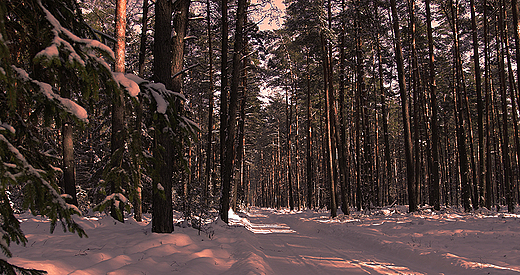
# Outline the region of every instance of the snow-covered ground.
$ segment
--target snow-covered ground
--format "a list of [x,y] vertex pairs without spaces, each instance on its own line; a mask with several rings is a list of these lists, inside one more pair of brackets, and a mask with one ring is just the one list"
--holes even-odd
[[195,229],[176,226],[173,234],[152,234],[150,217],[139,223],[130,218],[122,225],[104,214],[78,219],[90,238],[80,238],[71,233],[63,233],[58,227],[54,234],[49,234],[49,221],[25,213],[19,216],[28,240],[27,247],[12,245],[13,258],[8,261],[24,267],[47,270],[51,274],[301,274],[520,274],[520,215],[480,211],[467,214],[456,210],[446,210],[436,213],[428,211],[412,214],[406,213],[406,208],[391,208],[365,213],[355,212],[351,215],[330,220],[327,212],[280,210],[253,208],[248,212],[231,215],[231,227],[218,220],[209,225],[207,232],[199,232]]

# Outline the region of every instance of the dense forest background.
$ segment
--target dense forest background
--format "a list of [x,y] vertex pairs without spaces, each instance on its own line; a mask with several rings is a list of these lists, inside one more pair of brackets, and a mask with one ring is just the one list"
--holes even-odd
[[[520,198],[519,176],[520,142],[519,132],[520,76],[516,68],[520,61],[520,46],[517,0],[422,1],[334,0],[285,0],[285,14],[268,0],[249,1],[131,0],[97,1],[6,0],[0,4],[0,157],[2,239],[1,248],[9,256],[9,242],[26,242],[14,214],[29,209],[62,224],[64,229],[84,235],[72,215],[104,210],[123,223],[126,212],[139,221],[143,212],[153,214],[153,232],[173,232],[172,210],[181,211],[192,226],[202,228],[206,220],[218,214],[227,223],[228,211],[253,206],[298,209],[328,208],[334,218],[339,207],[346,216],[352,207],[360,211],[392,204],[408,205],[411,212],[421,208],[462,207],[467,211],[481,207],[513,210]],[[284,15],[283,25],[277,30],[260,30],[258,23]]]

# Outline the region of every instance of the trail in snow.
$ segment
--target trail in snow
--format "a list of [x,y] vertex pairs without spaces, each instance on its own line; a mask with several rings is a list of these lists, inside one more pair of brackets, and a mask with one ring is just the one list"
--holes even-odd
[[176,226],[173,234],[151,234],[150,218],[138,224],[130,217],[125,224],[116,223],[108,216],[100,214],[95,216],[79,219],[90,238],[82,240],[73,234],[58,232],[49,235],[49,222],[45,219],[24,214],[19,216],[28,239],[28,247],[12,246],[14,256],[9,262],[29,268],[45,269],[51,274],[294,274],[298,275],[311,274],[520,274],[520,216],[503,213],[483,212],[467,214],[454,210],[447,210],[437,213],[427,212],[409,214],[402,208],[377,210],[367,214],[357,212],[331,220],[326,212],[281,210],[253,208],[249,212],[231,213],[229,226],[219,220],[209,225],[207,232],[199,235],[197,230]]

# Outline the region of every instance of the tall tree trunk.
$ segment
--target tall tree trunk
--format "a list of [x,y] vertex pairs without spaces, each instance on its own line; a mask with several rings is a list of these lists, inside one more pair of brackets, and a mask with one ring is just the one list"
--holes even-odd
[[[299,154],[300,150],[299,145],[299,125],[298,104],[298,96],[294,96],[294,100],[293,105],[294,103],[295,117],[295,126],[296,130],[295,137],[295,149],[296,153],[295,156],[296,186],[295,190],[296,200],[296,208],[299,210],[297,211],[301,210],[301,204],[300,183],[300,175],[301,171],[300,166],[300,159]],[[292,90],[297,91],[295,87],[294,89]]]
[[328,184],[330,196],[330,201],[329,201],[331,213],[331,217],[333,218],[337,216],[337,209],[335,197],[335,187],[333,153],[332,140],[333,130],[331,125],[332,123],[331,111],[330,108],[331,104],[330,103],[332,99],[330,95],[330,88],[328,82],[330,80],[329,75],[329,63],[328,52],[326,48],[326,42],[324,34],[322,29],[321,38],[321,46],[323,58],[324,74],[325,99],[326,111],[326,123],[325,127],[326,135],[326,149],[328,153],[326,163],[326,170],[329,175],[329,180]]
[[507,99],[506,90],[505,63],[504,59],[506,50],[504,40],[505,36],[504,5],[504,1],[500,1],[499,21],[498,20],[501,39],[500,44],[499,68],[500,74],[500,83],[502,102],[503,137],[502,150],[502,159],[504,167],[504,184],[506,200],[506,203],[508,207],[508,212],[513,213],[514,209],[511,186],[512,180],[512,175],[509,151],[509,135]]
[[[489,84],[489,72],[490,74],[489,65],[489,57],[488,34],[488,9],[486,8],[484,11],[483,15],[484,45],[485,77],[484,81],[485,97],[486,102],[485,106],[486,118],[485,116],[486,124],[486,146],[485,150],[486,154],[485,169],[485,181],[483,181],[485,191],[484,202],[485,207],[489,210],[491,210],[492,200],[492,184],[491,180],[492,172],[491,140],[492,134],[491,135],[492,130],[490,125],[491,121],[490,116],[491,111],[490,108],[492,103],[491,100],[491,94]],[[483,7],[487,7],[487,0],[484,0]]]
[[125,73],[125,57],[126,19],[126,14],[127,0],[117,0],[116,2],[115,29],[115,33],[116,41],[114,53],[115,55],[115,71]]
[[[480,62],[480,57],[478,49],[479,45],[476,17],[475,10],[475,0],[470,0],[471,16],[472,31],[473,45],[473,57],[475,72],[475,79],[477,102],[478,138],[479,170],[478,185],[479,189],[480,197],[475,196],[480,200],[480,199],[484,193],[485,180],[484,171],[485,162],[484,153],[484,126],[483,122],[484,118],[484,112],[482,96],[482,84]],[[482,202],[477,201],[473,204],[482,205]]]
[[[347,183],[349,179],[346,154],[346,141],[345,118],[344,114],[345,112],[345,75],[345,58],[346,60],[345,51],[345,40],[346,24],[344,18],[341,21],[340,48],[340,61],[339,84],[339,126],[337,130],[340,134],[337,142],[337,146],[339,153],[339,163],[342,180],[341,181],[341,196],[342,204],[341,208],[344,215],[350,215],[349,203],[350,205],[349,196],[349,191]],[[345,0],[342,0],[341,7],[342,5],[342,11],[345,11]]]
[[291,150],[292,122],[292,105],[289,101],[289,88],[286,92],[286,116],[287,138],[286,142],[287,150],[287,180],[289,195],[288,193],[289,199],[289,206],[291,211],[294,210],[294,199],[293,195],[292,176]]
[[207,23],[208,45],[208,59],[209,81],[208,100],[209,104],[208,111],[208,127],[207,131],[206,168],[206,174],[204,190],[204,204],[207,205],[209,194],[210,185],[212,184],[212,171],[213,173],[212,158],[213,155],[212,150],[213,128],[213,120],[214,98],[213,92],[214,88],[213,79],[213,55],[212,42],[211,19],[211,9],[210,0],[207,0],[206,4],[207,12]]
[[[515,143],[516,150],[515,151],[515,162],[512,162],[512,166],[516,164],[518,165],[520,157],[520,142],[518,124],[518,116],[517,103],[516,99],[520,100],[516,95],[516,91],[515,81],[512,68],[512,60],[509,50],[509,39],[507,35],[505,35],[504,38],[504,46],[506,50],[505,53],[506,53],[508,69],[508,80],[511,100],[512,110],[513,127]],[[517,194],[518,183],[512,179],[511,187],[512,197],[513,201],[516,193]],[[507,24],[504,24],[504,34],[509,34],[507,27]],[[504,22],[507,22],[507,14],[504,10]]]
[[[155,152],[158,163],[159,179],[153,182],[153,202],[152,225],[152,232],[161,233],[170,233],[174,230],[173,225],[172,190],[173,164],[173,146],[170,139],[167,134],[155,129]],[[155,80],[164,84],[168,89],[172,89],[171,73],[172,55],[170,38],[172,31],[171,18],[172,20],[172,6],[170,1],[166,0],[157,0],[155,7],[155,26],[154,49],[154,76]]]
[[[247,102],[247,58],[244,58],[243,63],[244,65],[242,83],[243,83],[239,98],[240,98],[240,108],[239,115],[237,141],[236,162],[238,166],[236,170],[236,175],[233,187],[232,208],[235,212],[237,210],[238,192],[240,188],[243,188],[244,177],[244,173],[245,137],[245,125],[246,115],[245,111]],[[244,48],[244,54],[246,56],[247,42],[245,42],[246,46]]]
[[[292,168],[292,123],[293,111],[292,107],[294,99],[296,90],[296,82],[293,70],[292,62],[291,57],[287,48],[284,43],[284,47],[290,73],[290,80],[291,84],[286,91],[286,128],[288,132],[287,135],[286,146],[287,144],[287,174],[289,197],[289,205],[291,212],[294,208],[294,199],[292,179],[293,175]],[[292,90],[293,92],[291,96],[289,96],[289,92]],[[295,173],[298,173],[297,169]]]
[[276,151],[276,160],[275,165],[276,169],[273,169],[277,172],[276,174],[276,178],[274,177],[273,176],[274,180],[273,184],[276,184],[275,189],[275,196],[276,208],[279,209],[282,207],[282,192],[283,192],[282,188],[281,155],[281,125],[280,121],[277,121],[277,125],[278,125],[276,141],[275,140],[277,150]]
[[436,210],[440,210],[440,183],[439,160],[439,136],[437,122],[437,100],[436,89],[437,91],[435,72],[435,64],[433,34],[431,14],[430,4],[430,0],[426,0],[427,29],[428,35],[429,59],[429,77],[430,87],[431,113],[431,133],[432,145],[431,149],[432,163],[432,168],[431,175],[432,173],[429,202]]
[[[146,45],[148,25],[148,11],[149,5],[148,0],[143,0],[143,6],[142,29],[140,42],[140,46],[138,66],[138,73],[141,78],[145,78],[144,73],[145,68],[146,50]],[[137,170],[136,187],[136,193],[135,198],[133,203],[134,209],[134,219],[139,222],[142,221],[142,195],[141,170],[141,166],[139,163],[137,166],[138,172]],[[136,135],[136,141],[134,141],[137,145],[141,146],[141,133],[142,115],[142,111],[141,100],[137,97],[136,112],[136,123],[135,127]]]
[[[366,191],[363,187],[366,184],[365,177],[368,171],[362,171],[362,163],[368,161],[361,155],[361,135],[362,137],[361,129],[365,130],[364,126],[366,118],[364,114],[364,99],[365,87],[362,54],[361,48],[360,19],[359,8],[356,7],[355,37],[356,41],[356,110],[355,114],[356,144],[356,206],[358,211],[365,207],[366,200],[364,198]],[[364,137],[363,144],[366,144],[366,137]],[[359,1],[357,1],[357,6],[360,6]],[[363,180],[362,177],[362,172],[363,174]]]
[[[172,79],[171,90],[175,92],[182,93],[183,75],[182,70],[183,72],[185,40],[191,0],[180,0],[172,2],[173,8],[173,19],[172,46],[172,56],[171,71]],[[184,215],[188,215],[190,212],[190,206],[191,200],[190,196],[192,176],[192,171],[190,167],[187,180],[185,174],[181,174],[179,177],[183,183],[183,191],[182,193],[184,205]],[[176,101],[177,109],[180,114],[184,113],[183,101]],[[178,161],[174,161],[174,170],[180,170],[181,165]],[[182,156],[183,152],[173,152]],[[191,154],[191,144],[189,147],[189,154]]]
[[457,128],[457,144],[459,159],[460,176],[462,192],[461,193],[463,204],[465,211],[471,210],[470,201],[471,190],[468,178],[469,169],[468,165],[466,145],[466,135],[464,131],[464,124],[462,95],[463,93],[461,85],[465,85],[462,82],[463,75],[462,64],[459,47],[458,24],[458,7],[450,0],[450,5],[452,30],[454,38],[454,59],[455,75],[454,79],[456,88],[456,111],[458,119]]
[[246,0],[238,0],[238,5],[236,26],[233,59],[233,67],[229,100],[229,105],[227,117],[227,124],[225,144],[225,160],[223,168],[225,170],[224,177],[222,180],[223,190],[222,198],[221,217],[224,222],[228,223],[228,218],[227,214],[223,215],[229,208],[229,193],[233,176],[233,168],[235,153],[234,147],[235,139],[235,131],[237,118],[236,115],[237,108],[239,87],[242,68],[243,44],[243,31],[246,15],[247,5]]
[[413,98],[413,102],[414,110],[413,108],[414,132],[414,153],[415,183],[415,193],[417,197],[416,199],[418,203],[420,203],[418,190],[420,186],[421,180],[421,169],[420,154],[421,148],[419,140],[420,140],[419,133],[420,128],[419,123],[419,110],[420,106],[419,101],[419,76],[416,45],[415,38],[416,27],[415,20],[415,0],[410,0],[409,9],[409,14],[410,20],[409,27],[411,31],[411,49],[412,69],[411,75],[412,81]]
[[396,0],[391,0],[391,9],[393,21],[393,27],[395,38],[395,43],[396,61],[398,69],[399,88],[400,90],[404,131],[405,145],[405,154],[407,174],[408,199],[410,212],[414,212],[417,210],[417,206],[415,192],[414,174],[413,169],[412,146],[410,124],[410,117],[408,101],[408,96],[406,88],[405,76],[401,43],[399,23],[396,6]]
[[[139,222],[142,221],[142,193],[141,170],[141,164],[142,162],[140,158],[143,156],[139,154],[136,159],[136,167],[137,171],[134,185],[136,189],[135,192],[135,196],[133,204],[134,210],[134,219]],[[135,133],[134,142],[136,150],[141,150],[142,142],[142,135],[141,130],[143,115],[140,98],[137,98],[136,107],[135,106],[136,112]]]
[[[517,0],[511,0],[512,12],[512,17],[514,33],[515,47],[515,58],[516,64],[520,64],[520,32],[518,15],[518,11]],[[520,72],[519,74],[517,70],[517,87],[516,91],[517,91],[516,97],[517,103],[518,108],[520,108]],[[517,193],[519,187],[517,182]],[[517,150],[520,150],[520,148],[517,147]],[[520,199],[520,192],[518,195]],[[517,157],[520,158],[520,156]]]
[[[112,106],[112,126],[111,149],[112,160],[114,165],[120,161],[114,160],[114,158],[122,158],[123,151],[125,147],[125,106],[124,95],[122,91],[114,92]],[[116,16],[115,33],[116,39],[115,52],[115,72],[125,73],[125,53],[126,9],[126,0],[118,0],[116,3]],[[115,219],[124,222],[123,215],[123,204],[119,204],[120,216],[114,207],[117,207],[114,203],[111,207],[111,216]],[[122,193],[122,189],[121,182],[118,183],[117,180],[111,180],[111,193]]]
[[[333,92],[332,73],[331,54],[329,42],[325,37],[324,28],[320,32],[324,71],[324,87],[326,111],[326,149],[328,153],[327,156],[327,173],[329,177],[328,187],[330,196],[329,201],[329,205],[331,212],[331,217],[333,218],[337,216],[337,209],[335,183],[334,154],[335,154],[334,140],[334,120],[332,107],[333,105]],[[331,25],[331,5],[330,0],[328,2],[328,15],[329,29]]]
[[226,139],[228,131],[228,73],[227,69],[228,39],[228,0],[221,0],[221,29],[222,33],[221,58],[221,84],[220,129],[220,152],[221,170],[222,192],[220,204],[220,216],[223,221],[227,223],[228,221],[228,217],[230,189],[229,181],[224,185],[224,179],[231,177],[226,174],[228,170],[226,166],[226,146],[227,142]]
[[307,166],[306,172],[307,180],[307,208],[312,210],[313,206],[313,189],[314,181],[313,183],[312,152],[312,148],[311,115],[311,93],[310,80],[309,57],[309,52],[306,55],[306,60],[307,64],[306,68],[307,72],[307,94],[306,101],[307,99],[306,114],[307,123],[306,126],[307,139],[306,142],[307,144],[306,153],[307,158],[306,162]]

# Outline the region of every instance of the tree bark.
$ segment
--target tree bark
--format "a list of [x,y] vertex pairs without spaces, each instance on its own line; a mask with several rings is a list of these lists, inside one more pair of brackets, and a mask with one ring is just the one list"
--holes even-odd
[[464,121],[462,105],[462,95],[463,93],[461,85],[465,85],[461,81],[463,72],[462,68],[462,64],[459,47],[458,24],[457,22],[458,12],[457,8],[452,0],[449,1],[450,5],[452,30],[454,38],[454,61],[455,79],[454,77],[456,92],[456,111],[458,119],[457,128],[457,144],[459,160],[461,187],[462,188],[461,193],[464,210],[469,212],[471,208],[470,201],[470,197],[471,191],[468,176],[469,171],[466,146],[466,135],[464,131]]
[[287,174],[289,197],[289,206],[291,211],[294,210],[294,199],[293,195],[292,176],[291,150],[292,122],[292,105],[289,101],[289,92],[287,89],[286,94],[286,125],[288,133],[287,134],[287,139],[286,143],[287,147]]
[[[122,158],[123,150],[125,150],[125,114],[125,106],[124,95],[122,91],[116,90],[113,95],[112,110],[112,126],[111,149],[112,160],[114,167],[119,161],[113,158]],[[125,71],[125,59],[126,15],[126,0],[118,0],[116,3],[116,16],[115,33],[116,39],[115,52],[115,72],[124,73]],[[122,193],[122,189],[121,182],[118,183],[116,180],[111,180],[111,193]],[[111,207],[111,216],[119,221],[124,222],[123,217],[118,215],[114,204]],[[119,210],[122,216],[123,212],[123,205],[120,204]]]
[[204,204],[207,205],[209,194],[210,185],[212,184],[212,175],[213,169],[212,164],[212,160],[213,152],[212,154],[213,124],[214,95],[213,92],[214,88],[213,79],[213,54],[212,43],[211,20],[211,9],[210,0],[207,0],[206,4],[207,12],[207,23],[208,45],[208,58],[209,82],[208,99],[209,103],[208,112],[208,126],[207,133],[206,166],[206,174],[204,190]]
[[[512,166],[519,163],[520,155],[520,142],[518,124],[518,118],[517,101],[514,99],[518,99],[515,89],[516,89],[514,76],[513,74],[511,56],[509,50],[509,39],[507,35],[509,33],[507,28],[507,24],[504,24],[504,41],[505,53],[507,60],[508,81],[510,93],[511,102],[512,110],[512,120],[514,135],[515,146],[516,148],[514,155],[515,155],[515,160],[512,164]],[[512,179],[511,186],[510,188],[512,200],[514,200],[515,195],[513,194],[518,194],[516,190],[517,190],[518,186],[517,182]],[[507,14],[504,9],[504,22],[508,22],[507,18]]]
[[225,144],[225,160],[223,168],[225,170],[224,177],[222,179],[223,191],[221,205],[221,217],[224,222],[228,222],[227,210],[229,209],[229,195],[231,184],[233,177],[233,167],[235,152],[234,148],[235,136],[237,101],[238,103],[238,94],[242,65],[241,61],[243,54],[243,29],[246,16],[247,5],[246,0],[238,0],[237,19],[236,24],[234,48],[233,61],[233,67],[229,100],[229,107],[227,117],[227,124]]
[[312,155],[312,142],[311,119],[311,93],[310,80],[309,57],[309,53],[307,53],[306,57],[307,67],[306,65],[307,73],[307,94],[306,98],[307,102],[306,111],[306,116],[307,122],[306,126],[307,140],[306,139],[307,147],[306,151],[307,161],[307,170],[306,174],[307,178],[307,208],[312,210],[313,206],[313,184],[314,186],[313,177],[313,173],[312,162],[313,164]]
[[[479,48],[478,39],[478,35],[476,18],[475,9],[475,0],[470,0],[471,16],[472,31],[473,45],[473,57],[475,72],[475,79],[477,102],[478,137],[479,141],[478,143],[479,165],[479,175],[478,182],[479,192],[481,196],[484,192],[485,181],[484,170],[485,165],[484,160],[484,126],[483,122],[484,118],[484,114],[482,96],[482,84],[480,62],[480,57],[478,49]],[[482,202],[478,202],[477,201],[478,205],[483,205]],[[482,197],[476,197],[480,200]]]
[[330,175],[328,185],[330,196],[330,201],[329,201],[331,213],[331,217],[333,218],[337,216],[337,210],[335,197],[335,185],[333,161],[332,132],[331,119],[332,121],[330,106],[331,106],[330,101],[332,100],[330,96],[330,88],[328,84],[329,78],[329,63],[328,52],[326,48],[326,42],[324,34],[322,29],[321,36],[321,46],[323,58],[324,74],[324,78],[326,114],[326,123],[325,127],[326,135],[326,150],[328,151],[326,165],[327,173]]
[[[246,112],[245,112],[247,101],[247,58],[244,58],[243,63],[243,72],[242,83],[243,83],[239,98],[240,98],[240,108],[239,113],[237,141],[236,162],[238,166],[236,170],[236,175],[233,187],[232,208],[236,213],[236,209],[237,211],[238,192],[240,188],[243,188],[244,178],[244,169],[245,147],[245,128]],[[244,46],[244,55],[246,55],[245,53],[247,46]],[[247,41],[243,43],[247,45]]]
[[221,27],[222,35],[221,58],[221,95],[220,118],[220,153],[221,169],[222,191],[220,206],[220,216],[223,221],[227,223],[228,221],[228,213],[230,200],[229,199],[230,193],[229,180],[225,186],[224,179],[230,177],[226,174],[228,170],[226,166],[226,150],[228,127],[228,74],[227,70],[228,36],[228,4],[227,0],[221,0]]
[[506,200],[506,203],[508,207],[508,212],[513,213],[514,207],[511,191],[512,173],[509,153],[508,114],[506,89],[505,66],[504,55],[505,57],[504,40],[505,35],[504,8],[504,1],[500,1],[500,7],[498,23],[499,23],[499,30],[501,35],[499,63],[500,85],[502,101],[503,138],[502,147],[502,159],[504,167],[504,184]]
[[419,190],[421,179],[421,169],[420,154],[421,148],[419,140],[420,140],[419,133],[420,128],[419,123],[419,110],[420,106],[419,101],[419,76],[416,45],[415,38],[416,27],[415,20],[415,0],[410,0],[409,9],[409,14],[410,20],[409,27],[411,31],[411,48],[412,70],[411,74],[412,82],[413,98],[413,102],[414,110],[413,108],[414,131],[414,149],[415,187],[416,201],[420,204],[419,195]]
[[437,97],[436,93],[437,89],[435,71],[435,64],[433,34],[431,14],[430,4],[430,0],[426,0],[427,29],[428,35],[429,63],[430,98],[431,102],[431,109],[432,113],[431,118],[432,148],[431,146],[432,168],[431,175],[432,173],[429,202],[436,210],[440,210],[440,183],[439,160],[439,136],[437,122],[438,124],[437,112]]
[[75,162],[74,155],[73,134],[73,130],[71,122],[65,122],[62,127],[62,136],[63,158],[63,188],[64,193],[72,197],[66,200],[66,201],[77,206],[78,205],[76,193],[76,189]]
[[184,52],[186,32],[189,13],[189,9],[191,1],[189,0],[179,0],[174,2],[174,14],[173,21],[174,35],[172,38],[172,63],[171,72],[172,76],[178,74],[177,76],[172,79],[172,90],[175,92],[181,92],[183,79],[183,73],[177,74],[183,70],[184,60]]
[[[489,63],[488,28],[488,10],[489,9],[485,8],[483,14],[484,48],[484,59],[485,63],[484,67],[485,71],[484,87],[485,91],[485,98],[486,102],[485,106],[486,118],[485,116],[486,124],[486,146],[485,151],[486,153],[485,170],[483,170],[485,173],[484,190],[484,204],[487,209],[491,211],[492,199],[492,185],[491,181],[492,177],[492,173],[491,138],[492,136],[490,122],[491,124],[490,114],[491,112],[490,107],[492,103],[491,100],[491,94],[489,84]],[[484,0],[483,6],[487,8],[487,0]]]
[[[158,161],[156,169],[159,171],[159,177],[153,183],[153,196],[152,201],[153,205],[152,220],[152,232],[161,233],[170,233],[174,230],[173,225],[172,190],[173,164],[173,150],[170,138],[167,133],[163,133],[160,128],[155,130],[154,144],[156,157]],[[170,1],[166,0],[157,0],[155,7],[155,26],[154,49],[154,79],[158,82],[165,84],[166,88],[171,89],[172,84],[171,77],[172,51],[170,38],[172,31],[171,19],[173,10]]]
[[[342,204],[341,208],[344,215],[349,215],[350,211],[349,206],[350,206],[349,183],[348,185],[349,178],[346,153],[346,145],[345,112],[345,88],[344,90],[345,82],[345,58],[346,60],[345,51],[345,40],[346,24],[344,18],[341,21],[340,48],[340,61],[339,84],[339,127],[338,129],[340,133],[337,143],[337,147],[339,152],[339,163],[342,180],[341,181],[341,196]],[[342,0],[341,7],[342,5],[342,11],[345,11],[345,0]]]
[[417,208],[415,193],[415,187],[413,171],[414,171],[413,166],[411,133],[410,126],[410,117],[408,101],[408,96],[406,88],[405,76],[401,43],[399,23],[396,6],[396,0],[391,0],[391,9],[393,21],[393,27],[395,38],[395,43],[396,60],[398,71],[398,79],[401,98],[403,124],[404,128],[405,148],[405,154],[407,174],[408,199],[410,212],[415,212]]

